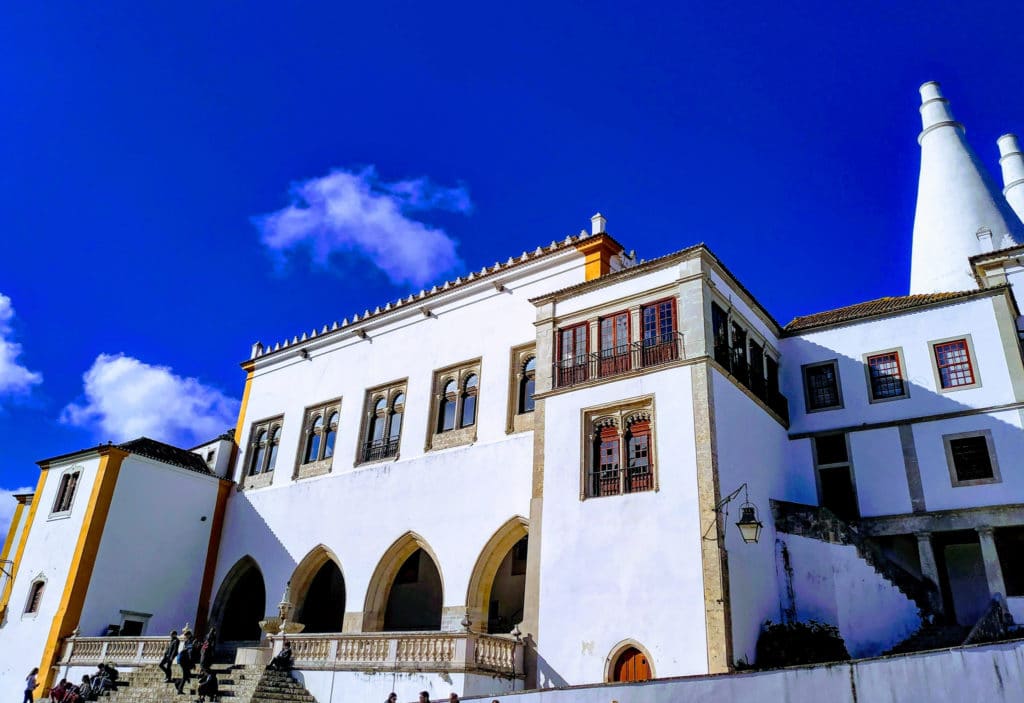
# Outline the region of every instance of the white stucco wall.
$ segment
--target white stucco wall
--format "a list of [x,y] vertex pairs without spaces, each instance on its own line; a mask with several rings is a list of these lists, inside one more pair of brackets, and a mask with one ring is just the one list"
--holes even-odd
[[216,478],[130,454],[121,467],[79,624],[82,636],[101,636],[108,624],[120,624],[122,610],[153,615],[142,635],[154,636],[181,629],[186,622],[195,624],[200,586],[204,570],[218,486]]
[[902,446],[898,429],[889,427],[869,431],[849,433],[849,445],[851,464],[861,516],[866,517],[881,515],[910,513],[912,509]]
[[815,620],[837,626],[849,652],[854,658],[879,655],[910,635],[920,627],[921,621],[916,604],[905,596],[896,586],[883,577],[858,555],[855,546],[833,544],[818,540],[794,535],[779,535],[779,539],[786,545],[792,570],[792,581],[797,621]]
[[458,693],[460,697],[483,695],[489,700],[513,690],[513,681],[506,678],[487,676],[481,674],[405,672],[373,673],[313,671],[295,671],[294,675],[320,703],[364,703],[376,701],[385,701],[391,692],[398,693],[398,701],[418,701],[419,691],[429,691],[431,700],[447,700],[450,693]]
[[[541,596],[539,621],[540,685],[549,686],[604,680],[606,661],[618,643],[631,638],[647,648],[656,676],[669,676],[707,671],[707,665],[690,368],[681,367],[557,395],[546,399],[546,422],[543,538],[541,549]],[[581,500],[581,409],[645,396],[654,395],[654,429],[659,491]]]
[[709,701],[735,701],[803,703],[918,703],[922,701],[984,701],[988,703],[1016,703],[1024,686],[1024,645],[1019,642],[929,652],[921,654],[726,676],[705,676],[630,684],[586,686],[562,690],[532,691],[501,696],[504,703],[607,703],[612,700],[627,703],[705,703]]
[[[0,690],[21,690],[28,671],[40,664],[52,621],[60,603],[98,469],[99,457],[94,454],[52,465],[41,495],[35,496],[39,503],[12,590],[9,609],[0,629],[0,674]],[[57,517],[51,514],[64,471],[82,470],[70,512]],[[38,577],[46,578],[46,585],[36,614],[24,614],[31,585]]]

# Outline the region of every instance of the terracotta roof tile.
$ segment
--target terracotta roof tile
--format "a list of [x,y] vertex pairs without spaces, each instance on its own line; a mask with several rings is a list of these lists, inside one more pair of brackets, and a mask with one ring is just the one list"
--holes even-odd
[[199,455],[187,450],[176,447],[145,437],[142,437],[117,445],[120,449],[168,464],[175,465],[199,473],[210,475],[211,473],[204,461]]
[[784,332],[792,333],[859,320],[865,318],[896,313],[916,308],[989,292],[991,289],[945,292],[881,298],[840,308],[809,315],[796,317],[784,327]]

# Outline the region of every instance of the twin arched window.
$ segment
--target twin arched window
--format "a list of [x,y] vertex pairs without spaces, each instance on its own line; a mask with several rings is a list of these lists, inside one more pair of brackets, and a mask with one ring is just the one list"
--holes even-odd
[[588,497],[596,497],[653,490],[655,486],[654,476],[651,411],[643,410],[635,412],[602,416],[593,423],[592,448],[584,495]]
[[260,422],[254,425],[251,435],[253,439],[250,444],[250,457],[248,469],[248,475],[253,476],[274,471],[276,464],[281,437],[283,418],[280,417]]
[[336,400],[307,410],[306,414],[305,441],[300,463],[304,465],[328,460],[333,456],[340,418],[340,401]]
[[365,426],[366,432],[360,455],[361,461],[372,461],[397,456],[399,448],[404,414],[405,390],[404,385],[372,391],[367,400],[368,414]]
[[60,513],[67,512],[71,509],[79,480],[82,471],[77,470],[67,471],[62,475],[56,498],[51,513]]
[[437,410],[436,433],[442,433],[475,425],[477,414],[477,404],[479,389],[479,373],[474,366],[443,372],[438,385],[443,384],[437,402]]

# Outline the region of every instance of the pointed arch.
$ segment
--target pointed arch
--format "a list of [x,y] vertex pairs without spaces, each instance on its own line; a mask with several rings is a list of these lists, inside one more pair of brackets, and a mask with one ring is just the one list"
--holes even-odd
[[267,612],[265,583],[261,569],[255,559],[249,555],[245,555],[234,564],[223,580],[216,596],[209,621],[216,625],[220,638],[224,641],[258,641],[262,635],[259,625],[260,620],[264,619]]
[[[307,625],[307,632],[340,632],[342,628],[346,599],[344,573],[340,561],[334,552],[321,543],[311,550],[297,565],[290,580],[290,592],[296,621]],[[323,611],[327,606],[323,601],[329,597],[333,602],[329,607],[331,613],[326,615]],[[317,609],[319,614],[314,615],[306,606]]]
[[440,581],[443,601],[444,580],[439,561],[430,545],[418,534],[410,531],[398,538],[385,552],[374,571],[369,583],[363,609],[363,632],[378,632],[383,630],[388,603],[395,580],[401,568],[414,553],[421,549],[432,560]]
[[466,601],[472,631],[487,632],[489,602],[492,590],[499,567],[514,546],[528,535],[529,522],[526,518],[517,515],[510,519],[500,527],[484,546],[472,571],[467,592]]

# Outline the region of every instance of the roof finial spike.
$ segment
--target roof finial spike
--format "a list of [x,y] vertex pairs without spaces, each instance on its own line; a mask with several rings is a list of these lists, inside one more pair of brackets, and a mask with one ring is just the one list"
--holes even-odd
[[339,328],[339,324],[337,320],[336,320],[332,323],[331,330],[331,331],[335,331]]
[[344,328],[348,326],[349,325],[349,321],[347,317],[344,317],[342,321],[340,327]]

